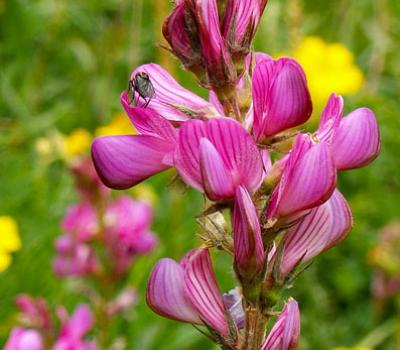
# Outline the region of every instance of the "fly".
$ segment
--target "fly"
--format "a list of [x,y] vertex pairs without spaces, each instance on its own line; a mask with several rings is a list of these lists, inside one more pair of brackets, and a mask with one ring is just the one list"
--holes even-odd
[[130,80],[128,86],[128,94],[132,92],[132,96],[130,101],[130,105],[133,101],[137,106],[139,99],[139,97],[136,101],[135,92],[137,92],[140,97],[144,99],[145,103],[142,107],[144,108],[147,107],[155,93],[154,87],[150,79],[148,74],[144,72],[138,72],[133,79]]

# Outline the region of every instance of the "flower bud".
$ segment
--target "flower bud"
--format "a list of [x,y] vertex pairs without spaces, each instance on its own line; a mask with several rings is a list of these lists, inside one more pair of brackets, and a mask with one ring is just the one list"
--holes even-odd
[[295,350],[297,347],[300,334],[300,313],[297,302],[291,298],[285,306],[282,312],[279,316],[276,322],[265,341],[260,350]]

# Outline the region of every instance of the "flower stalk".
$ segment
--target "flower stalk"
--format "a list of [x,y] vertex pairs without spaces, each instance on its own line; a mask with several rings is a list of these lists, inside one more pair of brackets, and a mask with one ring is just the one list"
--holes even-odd
[[[173,320],[193,324],[223,349],[238,350],[296,350],[300,334],[300,310],[296,301],[290,297],[279,311],[282,291],[292,285],[295,279],[316,256],[340,243],[352,228],[352,215],[348,204],[337,188],[337,172],[366,166],[378,156],[380,148],[379,129],[373,112],[366,108],[360,108],[343,117],[343,99],[333,93],[322,114],[319,128],[312,135],[297,129],[311,117],[312,103],[304,70],[294,59],[286,57],[276,59],[252,50],[252,42],[267,0],[175,0],[175,7],[164,23],[163,32],[172,52],[187,70],[194,72],[202,86],[209,90],[209,101],[197,96],[180,85],[162,68],[154,64],[144,64],[133,71],[131,78],[144,71],[154,84],[155,96],[148,102],[136,94],[137,105],[131,104],[126,92],[121,93],[122,106],[140,134],[132,136],[117,136],[96,139],[92,148],[93,160],[103,182],[113,189],[127,189],[168,168],[175,168],[181,180],[208,198],[207,206],[198,218],[201,229],[199,236],[205,243],[202,247],[191,250],[179,262],[168,258],[160,259],[150,274],[146,296],[147,303],[155,313]],[[212,252],[215,248],[231,256],[237,284],[229,293],[221,293],[212,263]],[[267,321],[275,318],[271,331],[266,335]]]

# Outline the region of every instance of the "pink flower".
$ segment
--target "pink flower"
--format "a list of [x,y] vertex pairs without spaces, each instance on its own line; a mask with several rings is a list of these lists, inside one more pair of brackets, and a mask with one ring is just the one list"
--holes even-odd
[[274,219],[283,218],[287,221],[292,221],[299,215],[304,215],[306,210],[313,208],[323,203],[330,198],[335,188],[336,182],[336,167],[328,144],[324,142],[318,143],[314,145],[308,136],[300,134],[297,138],[284,167],[283,173],[279,183],[273,192],[266,213],[266,219]]
[[16,296],[15,302],[18,308],[21,312],[22,323],[30,327],[40,329],[46,331],[50,331],[52,326],[51,318],[46,301],[42,298],[34,298],[25,294],[21,294]]
[[282,131],[302,124],[308,120],[312,112],[312,105],[304,71],[296,61],[290,58],[281,58],[277,60],[270,58],[265,58],[255,66],[252,79],[253,81],[253,92],[254,120],[253,131],[256,139],[259,140],[270,137]]
[[95,343],[91,341],[84,340],[85,335],[90,331],[94,323],[92,313],[87,305],[82,304],[76,308],[69,319],[64,310],[60,310],[62,326],[59,336],[52,350],[67,350],[71,349],[78,350],[96,350],[98,349]]
[[87,241],[93,238],[97,232],[98,228],[98,220],[95,208],[88,202],[84,202],[68,207],[67,212],[62,222],[62,228],[67,232],[75,236],[78,240],[82,242]]
[[70,234],[64,234],[57,239],[55,243],[57,254],[53,262],[53,269],[56,274],[61,277],[70,276],[81,276],[93,273],[98,269],[98,264],[99,264],[94,251],[88,244],[82,243]]
[[276,322],[265,341],[260,350],[295,350],[297,347],[300,334],[300,314],[297,302],[292,298],[285,306],[282,312],[279,316]]
[[[132,80],[138,73],[143,72],[147,74],[155,90],[155,94],[149,103],[146,110],[150,109],[162,117],[175,123],[185,121],[193,118],[208,119],[219,115],[212,104],[190,91],[183,87],[165,70],[160,66],[153,63],[138,66],[131,75]],[[125,111],[135,126],[141,134],[145,134],[149,131],[154,133],[154,127],[144,129],[140,127],[147,118],[142,121],[140,118],[140,110],[130,104],[130,99],[125,91],[121,93],[121,102]],[[159,123],[162,128],[168,130],[167,124],[161,122],[154,118],[150,118],[150,122]],[[145,102],[136,92],[136,97],[139,101],[139,105],[143,105]]]
[[[352,228],[353,221],[351,211],[349,206],[342,194],[337,190],[335,190],[329,200],[320,206],[313,209],[298,223],[287,230],[278,246],[284,247],[282,257],[277,259],[281,261],[280,270],[282,277],[287,276],[298,263],[306,263],[316,256],[338,244],[345,238]],[[278,247],[276,251],[278,252],[282,250]]]
[[195,120],[188,121],[180,128],[178,142],[174,158],[176,168],[184,181],[200,191],[205,192],[210,199],[216,201],[234,197],[236,188],[243,185],[251,194],[258,189],[264,176],[263,169],[263,163],[258,149],[251,137],[241,125],[235,121],[225,118],[216,118],[206,122]]
[[262,239],[260,226],[256,210],[251,198],[245,188],[239,186],[236,191],[235,201],[233,213],[234,252],[235,260],[235,269],[240,279],[251,280],[258,275],[263,270],[265,258],[265,251]]
[[329,143],[331,148],[337,170],[347,170],[362,167],[372,162],[378,155],[380,151],[380,141],[379,128],[374,113],[367,108],[360,108],[355,110],[343,118],[343,97],[332,94],[322,114],[319,128],[314,135],[319,141]]
[[111,256],[111,260],[116,273],[121,273],[127,270],[132,263],[132,259],[138,254],[144,254],[149,252],[154,248],[157,243],[156,237],[150,230],[150,226],[152,222],[152,207],[146,202],[135,201],[127,196],[122,196],[117,199],[107,207],[104,218],[105,228],[104,238],[106,247],[108,248]]
[[196,324],[205,324],[222,335],[229,335],[229,328],[225,315],[227,311],[221,294],[218,288],[214,274],[208,249],[195,249],[187,254],[179,263],[169,258],[161,259],[157,264],[151,273],[147,287],[146,298],[148,304],[152,310],[162,316],[178,321]]
[[262,12],[260,5],[260,0],[227,0],[226,9],[224,13],[222,31],[229,51],[233,57],[235,62],[238,57],[241,61],[248,54],[260,20]]
[[[197,35],[197,30],[192,16],[188,17],[188,13],[184,1],[180,1],[167,18],[163,26],[163,35],[168,42],[171,48],[171,52],[181,61],[186,69],[198,75],[204,74],[204,59],[201,53],[200,45],[194,45],[193,41],[195,37],[195,32]],[[192,21],[188,23],[188,18],[192,18]]]
[[44,350],[43,341],[41,336],[38,331],[23,328],[19,327],[15,327],[11,332],[9,339],[5,345],[4,350]]
[[128,97],[125,93],[122,97],[123,104],[125,104],[129,115],[140,135],[105,136],[96,138],[92,146],[92,158],[97,171],[104,184],[109,187],[116,189],[126,189],[172,166],[172,155],[175,148],[176,138],[176,131],[170,122],[151,109],[137,108],[131,108],[128,101]]

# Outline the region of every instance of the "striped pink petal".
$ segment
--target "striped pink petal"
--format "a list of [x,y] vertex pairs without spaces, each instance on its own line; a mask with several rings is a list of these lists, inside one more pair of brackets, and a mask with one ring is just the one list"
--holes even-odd
[[228,42],[231,48],[238,50],[246,48],[249,49],[252,42],[252,39],[255,34],[261,16],[259,0],[230,0],[227,2],[223,24],[223,36]]
[[295,350],[297,347],[300,334],[300,313],[297,302],[292,298],[285,306],[283,310],[269,334],[266,340],[262,346],[260,350]]
[[140,134],[145,135],[157,136],[166,140],[173,142],[177,139],[177,130],[172,126],[171,122],[167,120],[161,116],[154,110],[147,108],[134,107],[129,103],[130,99],[127,92],[123,92],[120,97],[121,103],[125,111],[135,127]]
[[170,45],[173,52],[182,62],[185,66],[189,66],[198,65],[201,63],[201,56],[194,52],[191,46],[191,41],[188,32],[186,22],[186,16],[185,5],[182,1],[181,3],[177,4],[165,21],[163,27],[163,34],[166,39]]
[[92,156],[94,164],[99,175],[106,186],[116,189],[126,189],[133,186],[151,176],[168,168],[172,165],[169,161],[168,155],[172,153],[174,149],[174,145],[170,142],[153,136],[143,135],[125,135],[121,136],[106,136],[96,138],[92,145]]
[[[185,182],[201,191],[205,191],[205,186],[203,178],[204,172],[202,167],[205,163],[200,161],[200,140],[204,138],[208,140],[219,155],[223,162],[224,168],[228,171],[230,179],[235,188],[241,184],[250,192],[257,190],[261,183],[263,176],[263,163],[258,149],[252,138],[240,124],[233,120],[226,118],[215,118],[208,121],[191,120],[183,124],[179,131],[178,144],[175,153],[175,165],[179,173]],[[203,160],[205,151],[210,148],[208,143],[203,143]],[[229,198],[234,196],[234,192],[229,194]],[[212,155],[216,156],[214,150]]]
[[235,191],[233,182],[228,170],[224,164],[223,160],[214,146],[208,139],[202,138],[200,141],[200,167],[204,189],[206,194],[211,200],[216,201],[226,198],[232,197]]
[[147,303],[154,312],[164,317],[183,322],[198,324],[203,324],[194,306],[186,295],[184,289],[184,269],[180,264],[173,260],[168,258],[164,258],[159,261],[152,271],[147,285],[146,296]]
[[287,217],[322,204],[329,198],[334,190],[336,182],[336,170],[333,158],[328,144],[323,142],[312,145],[307,135],[299,135],[291,152],[290,156],[286,162],[285,167],[280,183],[274,191],[271,198],[267,213],[267,218],[276,217]]
[[331,142],[333,135],[340,123],[343,116],[343,98],[335,94],[332,94],[329,99],[327,104],[322,114],[320,122],[320,126],[316,133],[317,136],[320,141]]
[[340,243],[347,235],[351,229],[353,221],[351,211],[347,202],[341,193],[336,189],[330,199],[322,205],[314,209],[300,222],[288,230],[280,244],[284,245],[284,254],[282,260],[281,271],[284,276],[289,273],[299,261],[306,262],[323,252]]
[[224,40],[221,34],[217,0],[195,0],[196,16],[202,50],[202,51],[210,77],[210,79],[213,72],[223,79],[223,67],[230,66],[229,62],[230,60],[225,48]]
[[[154,109],[158,114],[167,119],[173,121],[184,121],[190,119],[193,115],[204,117],[210,117],[218,115],[214,107],[207,101],[183,87],[165,70],[157,64],[152,63],[140,66],[133,71],[131,76],[132,80],[138,72],[143,72],[147,73],[154,88],[155,94],[148,105],[148,108]],[[139,105],[145,104],[145,101],[140,99]]]
[[345,170],[362,167],[373,161],[378,155],[380,151],[380,139],[379,128],[374,114],[369,108],[359,108],[342,119],[332,138],[331,146],[335,161],[338,170]]
[[197,249],[189,255],[185,262],[184,270],[185,292],[188,297],[200,316],[203,322],[218,332],[223,335],[229,335],[229,327],[225,317],[226,310],[222,295],[218,287],[214,273],[208,249]]
[[236,191],[235,201],[233,213],[234,252],[235,262],[235,268],[239,276],[247,279],[251,279],[257,275],[262,270],[264,265],[265,255],[261,232],[260,224],[258,218],[257,213],[252,200],[246,189],[240,186]]
[[255,68],[253,74],[254,131],[256,139],[272,136],[286,129],[297,126],[307,121],[311,114],[312,110],[312,104],[304,72],[301,67],[295,60],[288,58],[281,58],[277,60],[269,59],[263,59]]

